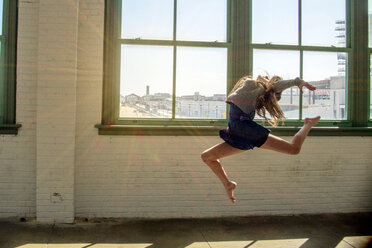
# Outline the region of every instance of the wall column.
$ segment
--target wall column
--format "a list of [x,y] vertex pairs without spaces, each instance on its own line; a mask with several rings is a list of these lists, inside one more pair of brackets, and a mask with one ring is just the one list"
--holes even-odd
[[39,24],[38,49],[37,109],[37,138],[36,143],[37,147],[36,198],[36,214],[38,222],[49,222],[70,223],[74,221],[74,178],[76,123],[76,98],[77,70],[78,18],[79,0],[39,0]]

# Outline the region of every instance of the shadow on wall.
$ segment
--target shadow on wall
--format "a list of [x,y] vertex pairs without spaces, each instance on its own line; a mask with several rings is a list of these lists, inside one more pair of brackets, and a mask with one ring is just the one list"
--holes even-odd
[[335,247],[372,247],[372,213],[362,214],[341,214],[257,217],[242,217],[210,219],[169,219],[165,220],[111,219],[77,220],[75,224],[42,225],[30,222],[21,223],[0,222],[0,248],[35,248],[42,247],[95,248],[151,248],[158,247],[162,248],[191,247],[226,247],[230,248],[279,247],[289,248],[294,247],[308,248]]

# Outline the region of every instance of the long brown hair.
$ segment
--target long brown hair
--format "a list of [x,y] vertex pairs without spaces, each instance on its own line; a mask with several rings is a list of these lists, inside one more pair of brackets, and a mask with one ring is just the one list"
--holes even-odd
[[[256,82],[260,84],[264,87],[265,91],[264,95],[260,96],[257,100],[256,109],[257,114],[265,119],[269,123],[273,126],[277,126],[280,120],[283,122],[285,118],[284,114],[279,104],[274,90],[273,84],[278,81],[283,79],[278,76],[273,76],[271,79],[267,77],[257,76]],[[270,113],[271,119],[266,118],[266,112]]]
[[[260,116],[272,126],[278,126],[279,120],[284,121],[285,117],[283,112],[280,107],[277,100],[273,86],[274,83],[283,79],[278,76],[273,76],[271,79],[267,77],[263,77],[259,75],[255,81],[259,84],[261,84],[265,90],[265,93],[257,99],[257,103],[255,108],[258,115]],[[230,96],[234,92],[239,88],[243,86],[245,81],[249,80],[253,80],[251,76],[245,76],[240,78],[233,88],[229,94]],[[267,119],[266,112],[270,113],[271,119]]]

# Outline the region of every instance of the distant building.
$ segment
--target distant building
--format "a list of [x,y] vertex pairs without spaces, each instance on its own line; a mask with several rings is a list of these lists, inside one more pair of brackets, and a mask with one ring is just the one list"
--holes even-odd
[[178,97],[183,100],[201,101],[225,101],[226,99],[226,94],[215,94],[212,96],[206,96],[200,95],[200,93],[199,92],[195,92],[194,95],[185,95]]
[[329,113],[329,119],[343,119],[346,117],[345,106],[346,101],[345,88],[345,76],[333,76],[326,80],[315,81],[309,82],[318,88],[310,94],[304,95],[304,105],[308,105],[329,106],[328,115]]
[[224,94],[214,94],[213,96],[209,97],[205,97],[205,100],[208,101],[225,101],[226,99],[226,95]]
[[183,100],[201,101],[205,99],[207,97],[200,95],[200,93],[199,92],[195,92],[194,95],[184,95],[180,97]]
[[121,95],[120,96],[120,103],[124,104],[125,102],[125,98],[126,100],[125,96]]
[[209,119],[222,119],[226,118],[226,111],[227,107],[225,101],[198,101],[190,100],[182,98],[178,98],[176,102],[176,117],[181,118],[186,118]]
[[[338,20],[334,23],[336,24],[335,30],[337,33],[337,35],[335,36],[338,40],[338,44],[343,47],[346,47],[346,21],[344,20]],[[337,54],[338,64],[338,74],[344,76],[345,74],[347,57],[345,53],[339,53]]]
[[170,99],[172,98],[171,94],[167,93],[156,93],[153,95],[147,95],[143,97],[143,98],[145,102],[154,101],[161,101],[165,100]]
[[131,95],[127,95],[125,98],[125,103],[129,103],[129,104],[133,105],[140,102],[141,101],[141,97],[135,94],[129,94]]

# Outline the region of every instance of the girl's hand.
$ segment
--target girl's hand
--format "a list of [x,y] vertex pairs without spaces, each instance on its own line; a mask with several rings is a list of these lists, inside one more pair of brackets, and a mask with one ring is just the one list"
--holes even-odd
[[312,85],[304,81],[298,86],[302,94],[303,92],[303,87],[305,87],[309,89],[311,91],[313,91],[317,88]]

